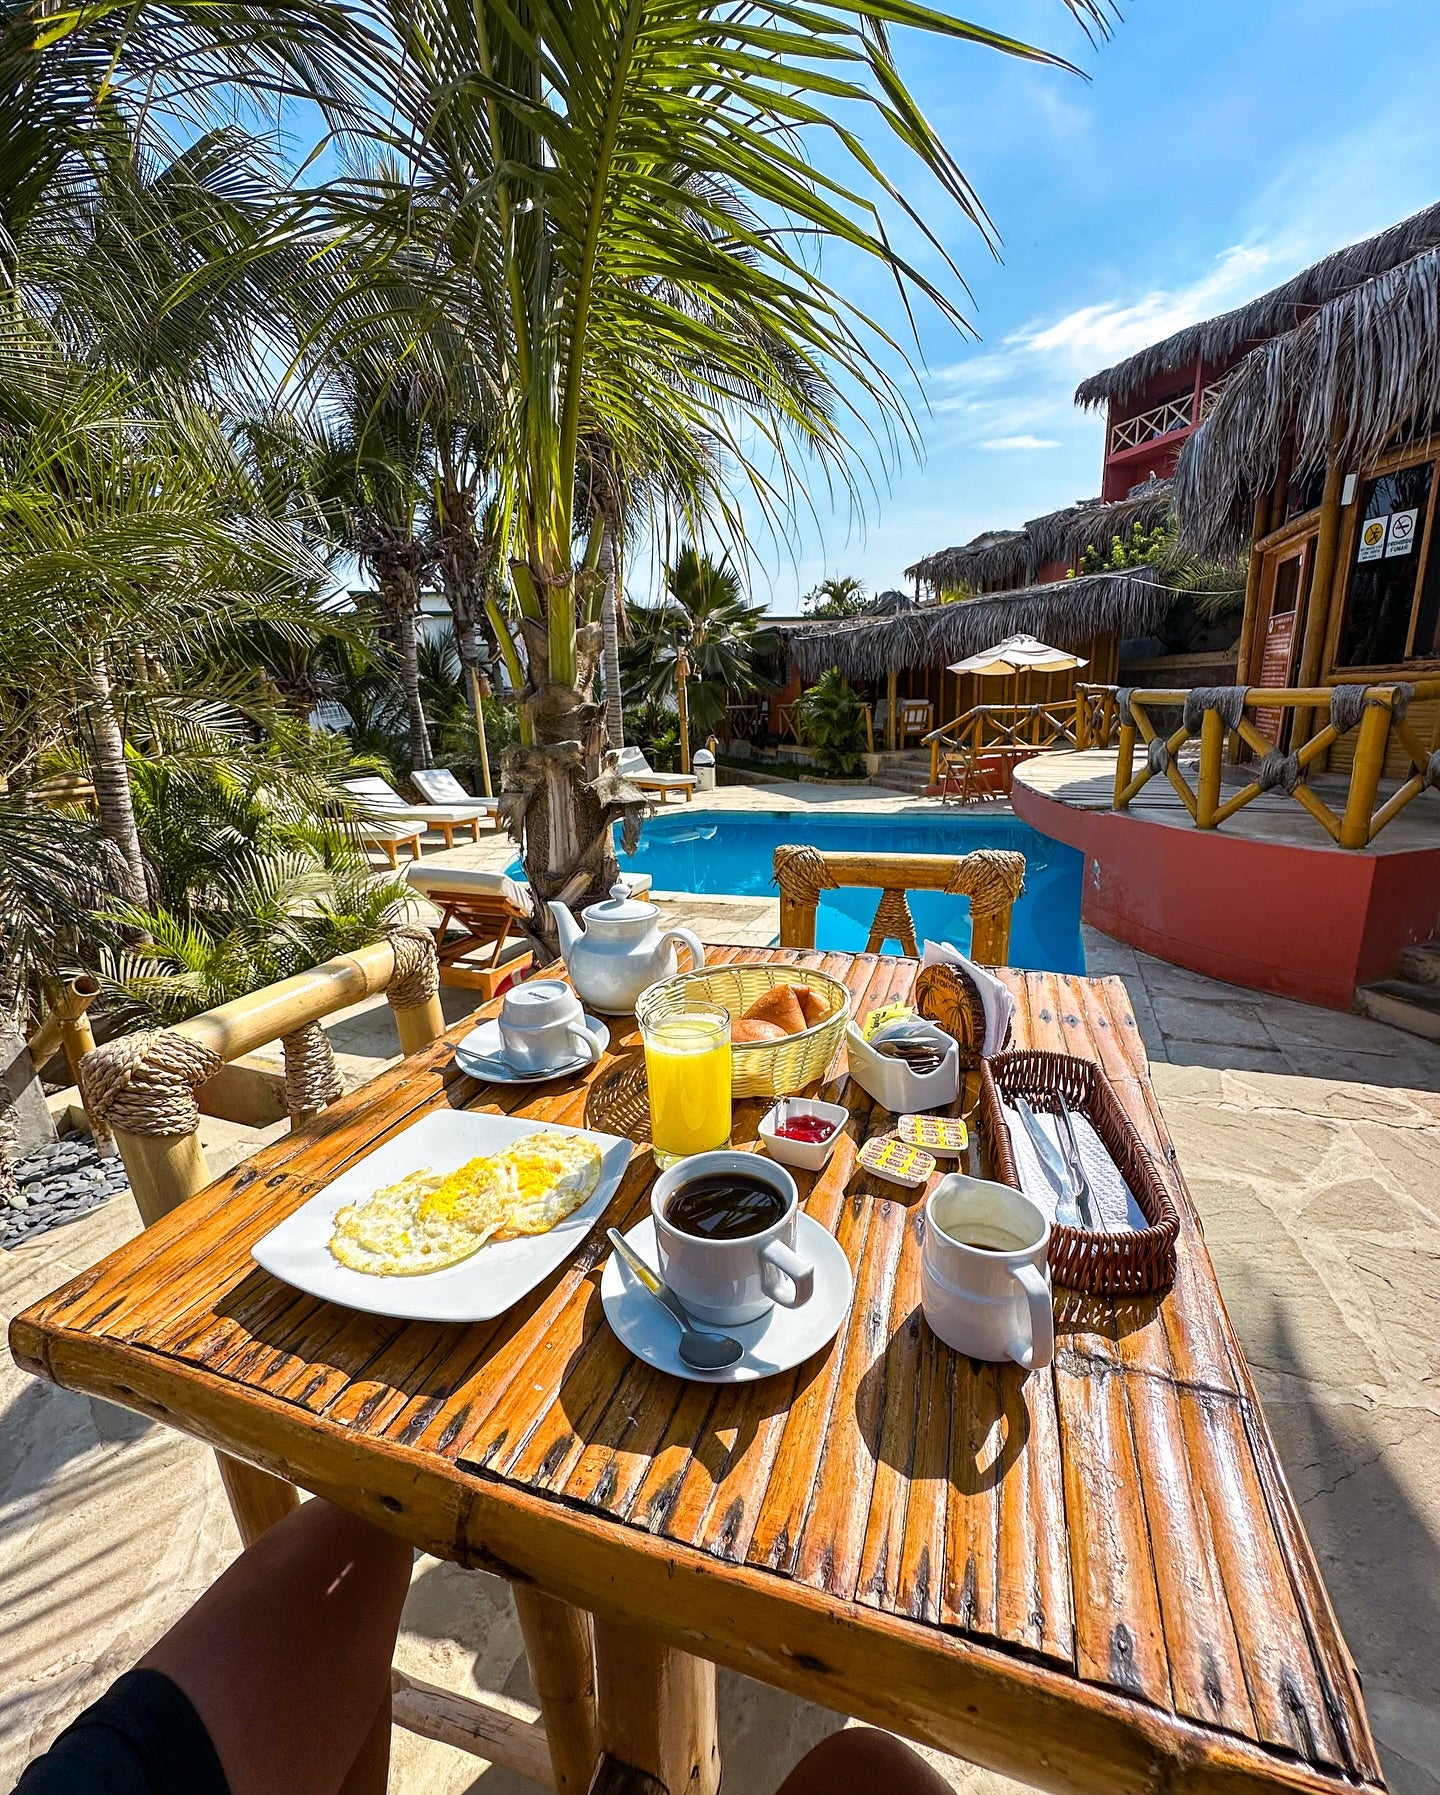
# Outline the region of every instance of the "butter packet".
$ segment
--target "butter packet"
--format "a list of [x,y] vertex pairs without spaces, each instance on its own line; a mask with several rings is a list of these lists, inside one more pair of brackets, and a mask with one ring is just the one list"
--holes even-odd
[[967,1126],[963,1119],[922,1114],[905,1114],[898,1117],[897,1132],[902,1142],[942,1156],[958,1156],[965,1152],[969,1138]]
[[862,1029],[862,1038],[870,1043],[881,1030],[896,1023],[918,1020],[916,1012],[904,1003],[897,1001],[873,1010],[866,1016]]
[[913,1189],[924,1185],[936,1169],[936,1161],[930,1154],[891,1135],[868,1140],[862,1147],[858,1156],[859,1163],[866,1169],[882,1179]]

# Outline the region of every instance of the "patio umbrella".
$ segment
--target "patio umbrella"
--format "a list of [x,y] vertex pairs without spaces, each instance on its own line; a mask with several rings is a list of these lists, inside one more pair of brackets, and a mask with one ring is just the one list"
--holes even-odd
[[987,649],[951,665],[948,670],[961,675],[969,673],[978,677],[999,676],[1009,673],[1014,677],[1014,703],[1018,728],[1019,680],[1022,669],[1048,673],[1084,667],[1088,664],[1086,659],[1053,647],[1028,634],[1016,634]]

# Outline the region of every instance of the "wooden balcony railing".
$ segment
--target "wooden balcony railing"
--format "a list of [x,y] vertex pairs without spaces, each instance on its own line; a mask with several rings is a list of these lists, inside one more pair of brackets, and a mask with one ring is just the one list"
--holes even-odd
[[[1440,787],[1440,755],[1433,740],[1425,744],[1405,719],[1411,700],[1440,698],[1440,679],[1409,685],[1396,682],[1305,688],[1214,687],[1188,691],[1121,689],[1116,696],[1119,725],[1113,808],[1125,809],[1153,777],[1165,776],[1198,829],[1215,829],[1266,792],[1279,791],[1301,806],[1342,849],[1363,849],[1427,787]],[[1341,811],[1333,810],[1310,781],[1331,749],[1354,730],[1357,736]],[[1305,738],[1299,747],[1284,753],[1255,726],[1255,714],[1262,709],[1294,713],[1293,733]],[[1228,744],[1233,755],[1243,743],[1256,757],[1245,785],[1226,797],[1221,789]],[[1396,790],[1380,802],[1379,789],[1388,751],[1396,743],[1408,758],[1409,769]],[[1194,739],[1200,744],[1192,787],[1178,757]],[[1160,730],[1153,713],[1180,710],[1179,725]],[[1145,751],[1137,772],[1137,748]]]
[[1052,747],[1076,745],[1077,700],[1067,699],[1045,703],[978,705],[922,738],[931,749],[930,784],[943,784],[950,774],[960,771],[973,773],[976,760],[984,753],[1015,757]]
[[1116,701],[1118,686],[1077,682],[1076,693],[1075,745],[1078,751],[1111,747],[1115,742],[1119,725],[1119,714]]
[[1114,453],[1124,448],[1135,447],[1189,426],[1192,421],[1192,397],[1188,395],[1167,401],[1135,416],[1116,422],[1111,431],[1110,452]]

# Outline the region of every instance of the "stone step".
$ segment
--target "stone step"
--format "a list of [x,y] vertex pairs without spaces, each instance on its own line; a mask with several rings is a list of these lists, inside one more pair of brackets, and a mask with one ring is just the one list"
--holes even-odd
[[1416,983],[1440,987],[1440,940],[1433,940],[1406,950],[1400,955],[1396,968],[1396,976]]
[[1353,1007],[1356,1012],[1423,1038],[1440,1042],[1440,987],[1400,978],[1392,978],[1357,988]]

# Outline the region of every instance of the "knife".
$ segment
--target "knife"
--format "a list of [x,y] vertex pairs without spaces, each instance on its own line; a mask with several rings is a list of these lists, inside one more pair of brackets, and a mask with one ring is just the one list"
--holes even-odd
[[1093,1229],[1097,1227],[1092,1196],[1081,1158],[1079,1145],[1070,1111],[1062,1095],[1057,1094],[1059,1116],[1068,1144],[1066,1157],[1080,1212],[1086,1227]]
[[1066,1162],[1059,1148],[1049,1137],[1025,1097],[1015,1097],[1014,1107],[1034,1148],[1042,1170],[1057,1194],[1056,1221],[1063,1226],[1081,1228],[1083,1222]]

